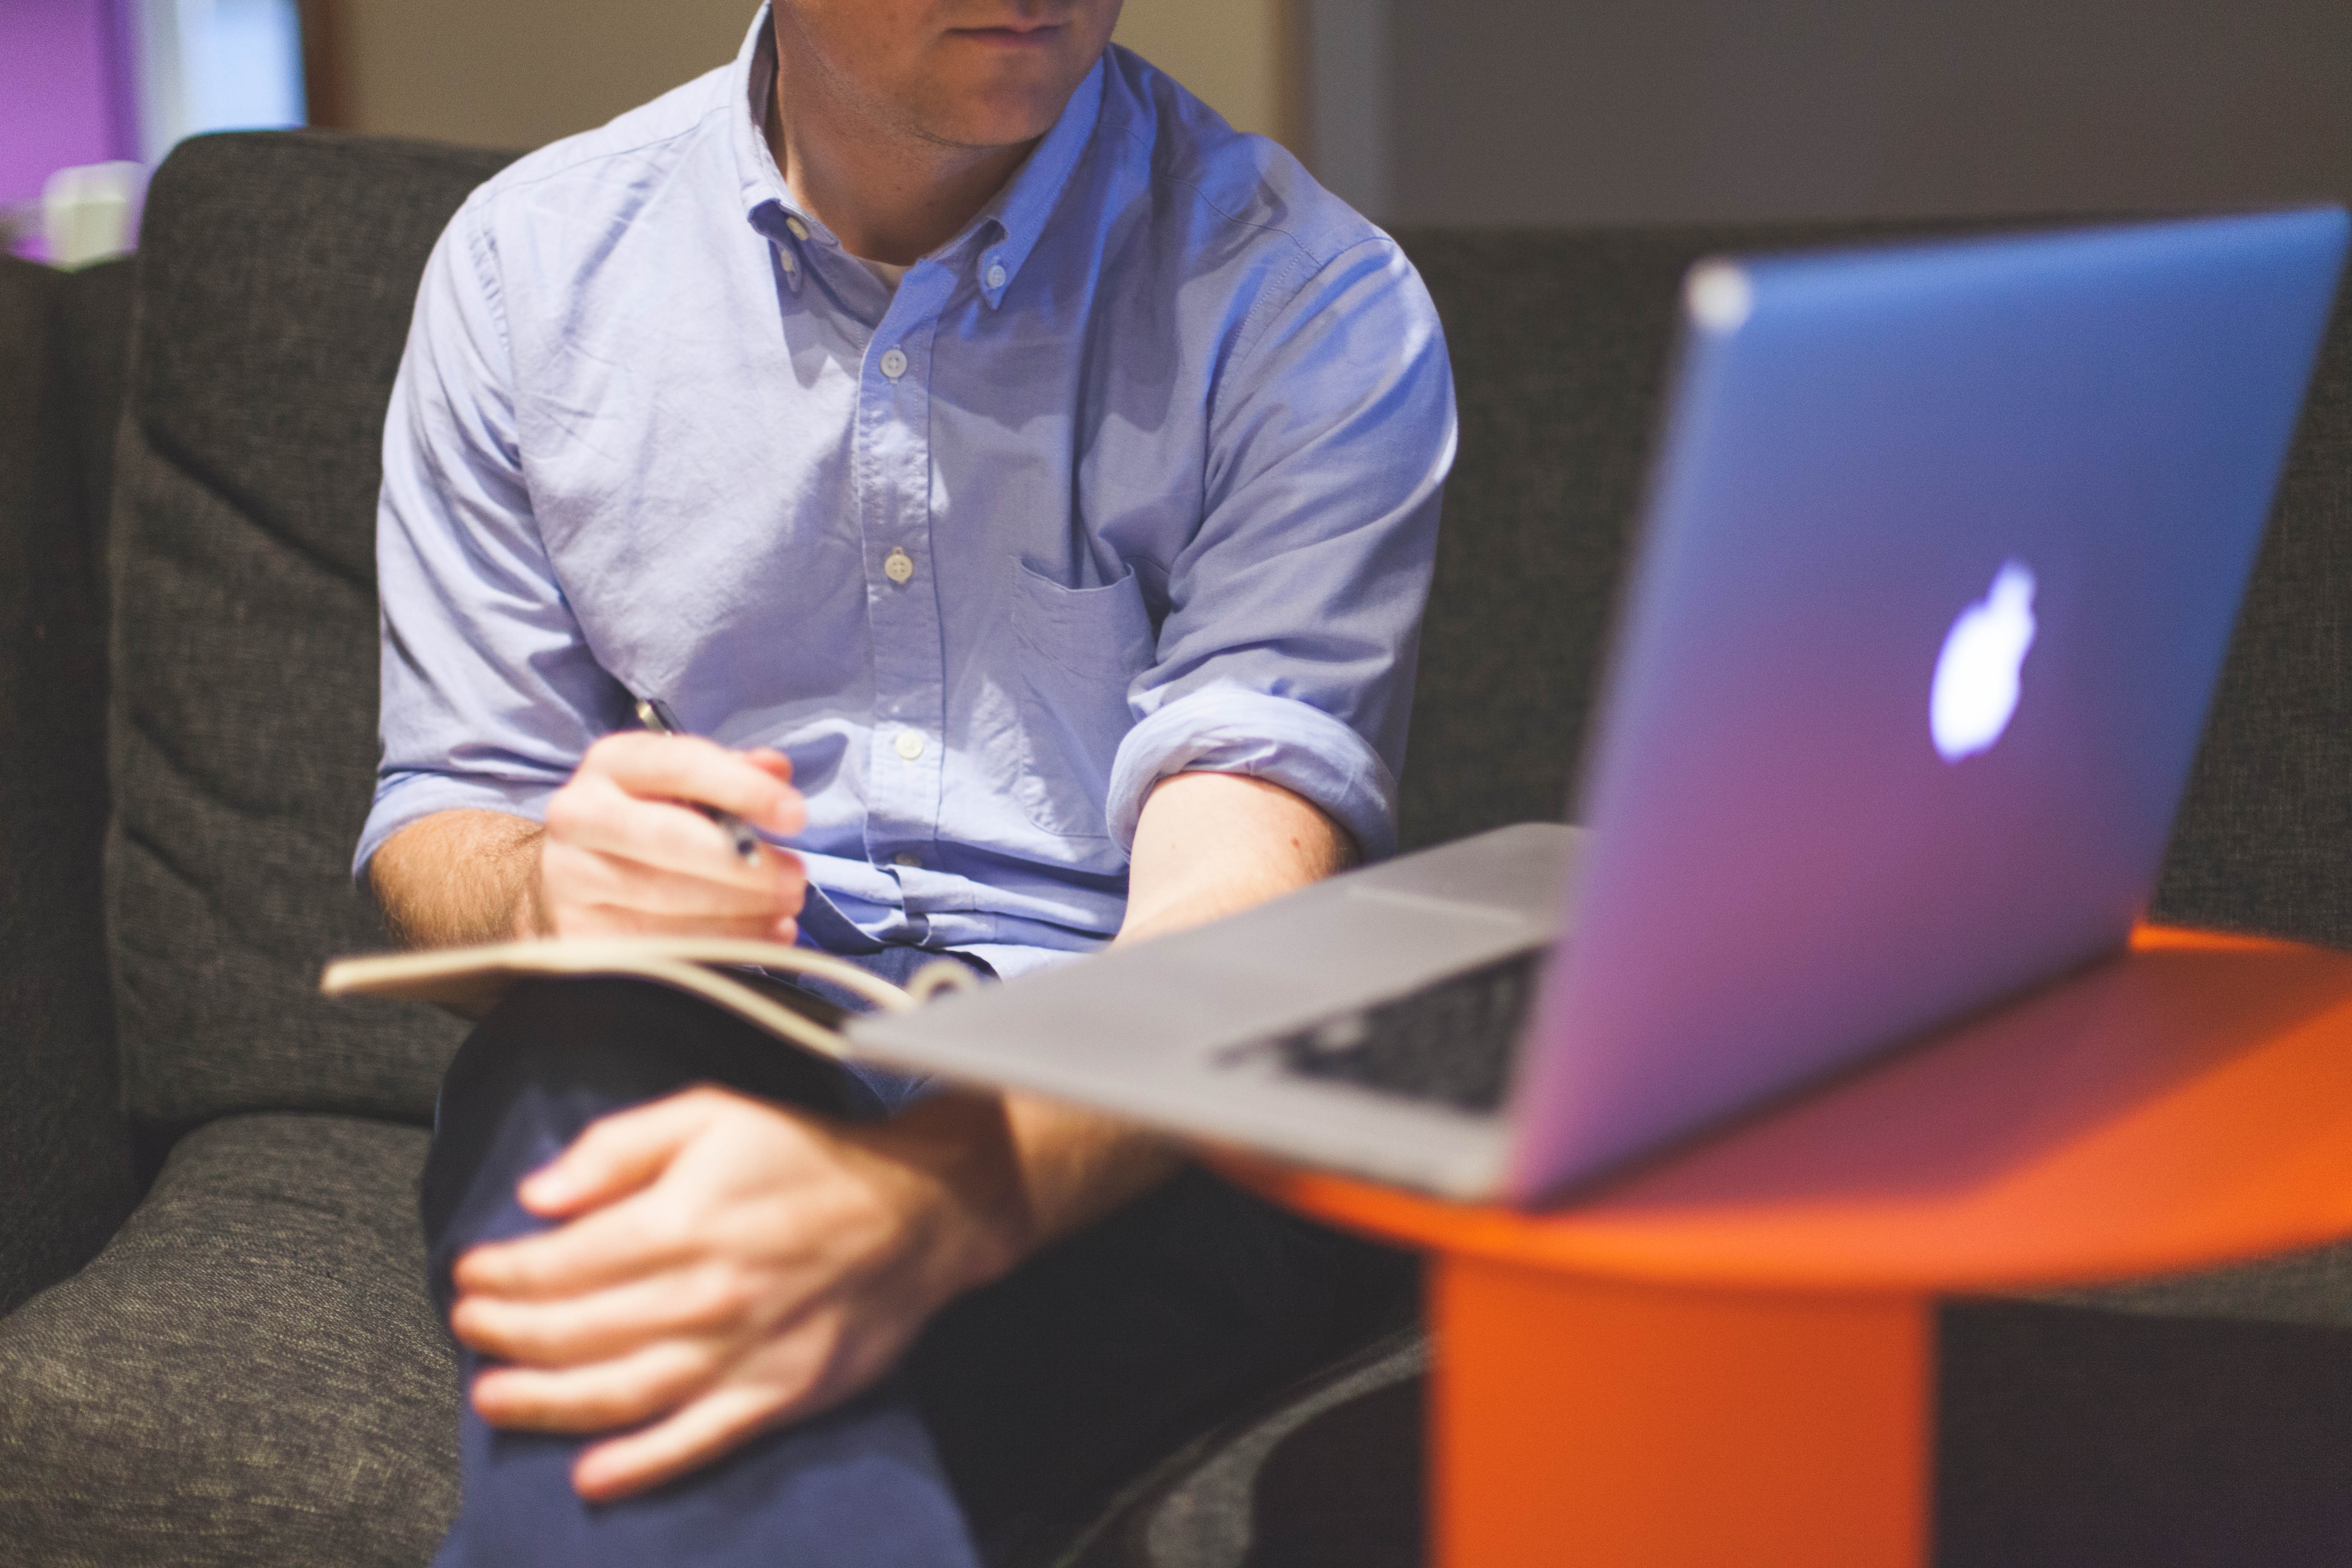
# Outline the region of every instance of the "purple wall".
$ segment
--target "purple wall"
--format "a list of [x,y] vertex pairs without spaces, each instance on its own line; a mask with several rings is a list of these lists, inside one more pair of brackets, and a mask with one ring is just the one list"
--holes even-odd
[[47,176],[60,167],[138,156],[126,9],[118,0],[8,0],[0,10],[0,205],[37,200]]

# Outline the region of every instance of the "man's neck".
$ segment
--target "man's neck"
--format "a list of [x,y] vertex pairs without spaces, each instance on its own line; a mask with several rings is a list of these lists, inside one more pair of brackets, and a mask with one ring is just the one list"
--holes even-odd
[[858,98],[780,26],[777,38],[777,71],[765,135],[796,202],[824,223],[852,256],[900,266],[911,263],[952,237],[1000,191],[1036,142],[1033,141],[1003,147],[969,147],[930,139]]

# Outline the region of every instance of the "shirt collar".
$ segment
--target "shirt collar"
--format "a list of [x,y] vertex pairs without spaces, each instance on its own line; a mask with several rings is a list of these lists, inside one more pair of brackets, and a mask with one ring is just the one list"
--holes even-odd
[[795,202],[769,146],[764,131],[767,106],[772,100],[776,64],[771,9],[763,4],[755,17],[736,58],[730,77],[736,89],[728,115],[729,141],[736,167],[740,199],[751,227],[780,247],[788,289],[798,294],[804,274],[791,229],[796,224],[801,235],[820,235],[829,243],[835,243],[830,233]]
[[1038,241],[1097,128],[1104,91],[1105,64],[1099,58],[1072,95],[1060,116],[1013,177],[965,231],[967,235],[988,225],[997,238],[980,248],[975,265],[983,298],[994,309]]
[[[1097,127],[1104,91],[1105,63],[1097,58],[1057,119],[1003,190],[952,239],[930,254],[943,259],[971,254],[976,281],[989,306],[995,308],[1032,252]],[[772,241],[790,247],[803,237],[841,249],[837,237],[794,200],[771,150],[763,129],[777,68],[771,9],[763,5],[745,37],[731,71],[738,89],[729,119],[741,199],[750,225]],[[805,269],[790,258],[784,271],[789,288],[798,293]]]

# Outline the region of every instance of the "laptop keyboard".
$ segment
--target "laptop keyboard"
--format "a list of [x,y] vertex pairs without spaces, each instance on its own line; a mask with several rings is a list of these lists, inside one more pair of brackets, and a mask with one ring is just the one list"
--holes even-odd
[[1431,1100],[1475,1113],[1498,1110],[1505,1100],[1520,1027],[1532,1004],[1549,949],[1527,952],[1451,978],[1419,993],[1322,1022],[1307,1029],[1248,1048],[1250,1057],[1271,1051],[1286,1072],[1304,1077],[1339,1080],[1412,1099]]

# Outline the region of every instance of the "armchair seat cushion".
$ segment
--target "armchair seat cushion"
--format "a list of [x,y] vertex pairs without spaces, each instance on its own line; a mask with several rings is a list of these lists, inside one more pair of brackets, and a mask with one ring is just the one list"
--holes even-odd
[[0,1321],[0,1538],[13,1564],[418,1564],[430,1556],[457,1506],[455,1359],[424,1290],[424,1248],[415,1194],[428,1136],[420,1129],[343,1117],[257,1113],[208,1123],[180,1141],[145,1203],[91,1265]]
[[1428,1343],[1416,1326],[1386,1334],[1199,1437],[1134,1480],[1054,1559],[1055,1568],[1271,1568],[1289,1564],[1348,1564],[1349,1568],[1418,1568],[1423,1561],[1423,1427]]

